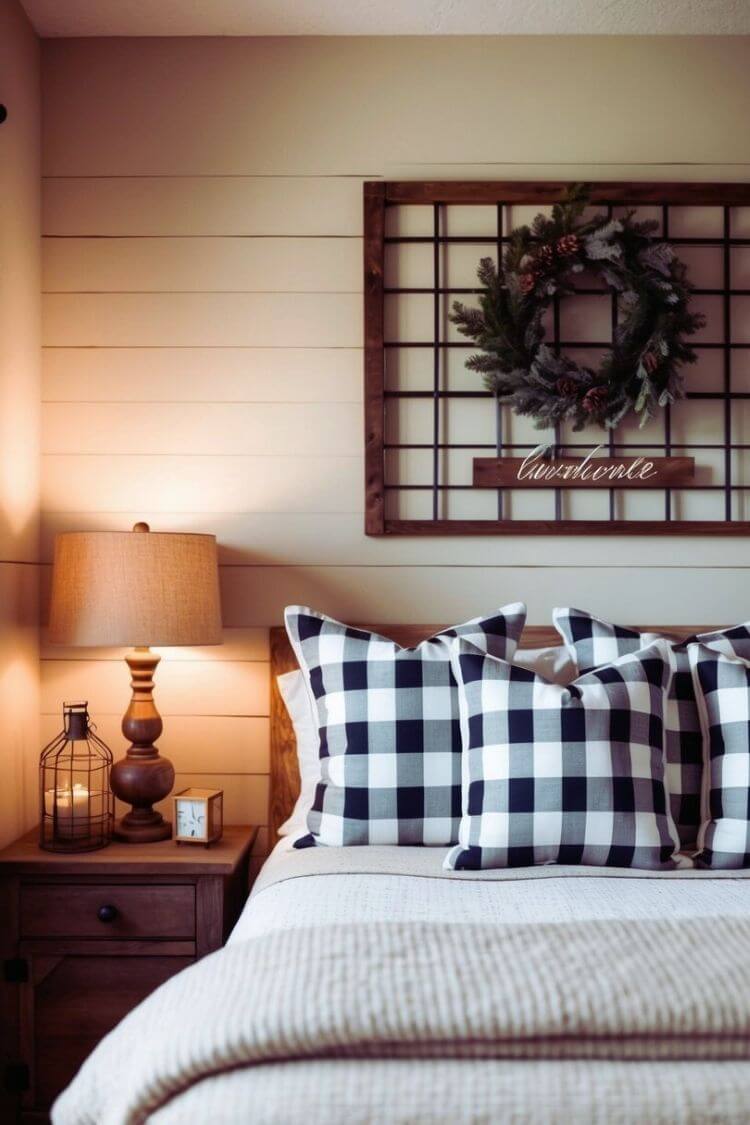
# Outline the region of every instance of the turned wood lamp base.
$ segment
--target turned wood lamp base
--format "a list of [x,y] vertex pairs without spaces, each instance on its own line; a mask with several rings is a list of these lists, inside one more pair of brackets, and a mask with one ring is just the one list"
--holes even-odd
[[115,823],[113,838],[121,842],[134,843],[150,843],[170,839],[172,835],[172,825],[158,813],[153,813],[159,822],[152,824],[137,824],[129,819],[133,814],[131,812]]
[[125,658],[131,673],[132,698],[122,722],[122,732],[131,743],[124,758],[112,765],[111,786],[116,797],[131,805],[131,810],[115,824],[114,837],[122,842],[145,843],[171,838],[171,825],[151,806],[170,794],[174,784],[174,770],[170,761],[160,755],[154,743],[163,731],[163,723],[153,700],[154,676],[160,657],[147,648],[137,648]]

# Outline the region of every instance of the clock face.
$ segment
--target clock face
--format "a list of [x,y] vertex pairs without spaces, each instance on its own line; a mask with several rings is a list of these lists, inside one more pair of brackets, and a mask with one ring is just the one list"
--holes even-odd
[[202,839],[206,837],[206,806],[203,801],[187,799],[179,799],[176,803],[176,835],[187,838],[192,837]]

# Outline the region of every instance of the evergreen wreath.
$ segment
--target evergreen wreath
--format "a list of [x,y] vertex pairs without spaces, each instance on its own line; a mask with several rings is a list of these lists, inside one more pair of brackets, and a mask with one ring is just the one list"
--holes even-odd
[[[482,351],[468,358],[466,367],[482,374],[487,387],[503,402],[509,403],[516,414],[534,417],[538,429],[569,419],[576,431],[593,422],[612,428],[632,409],[640,417],[641,428],[660,408],[683,396],[683,378],[678,367],[697,358],[685,339],[703,325],[703,316],[689,311],[690,287],[684,266],[668,244],[654,240],[655,222],[636,222],[632,210],[620,218],[583,217],[590,196],[586,185],[572,185],[548,217],[538,214],[531,225],[513,229],[498,271],[492,258],[482,258],[477,273],[482,287],[479,309],[454,301],[451,319],[463,335],[471,337]],[[585,271],[601,279],[617,294],[618,318],[612,344],[596,371],[557,353],[546,343],[543,316],[555,297],[574,293],[572,279]]]

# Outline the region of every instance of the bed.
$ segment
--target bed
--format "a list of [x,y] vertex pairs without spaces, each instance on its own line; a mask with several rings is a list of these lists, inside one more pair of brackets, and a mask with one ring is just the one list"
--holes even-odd
[[[687,868],[655,873],[633,869],[550,866],[481,871],[444,871],[442,848],[378,846],[295,850],[286,837],[273,848],[226,948],[168,981],[102,1042],[54,1108],[55,1125],[215,1122],[329,1123],[514,1121],[528,1123],[747,1122],[750,1099],[750,996],[746,968],[750,945],[750,887],[747,870],[708,872]],[[293,806],[299,784],[293,731],[276,689],[275,676],[296,667],[284,630],[272,630],[271,773],[270,824],[278,828]],[[414,644],[434,628],[379,627],[402,645]],[[526,627],[522,643],[528,648],[557,642],[553,630]]]

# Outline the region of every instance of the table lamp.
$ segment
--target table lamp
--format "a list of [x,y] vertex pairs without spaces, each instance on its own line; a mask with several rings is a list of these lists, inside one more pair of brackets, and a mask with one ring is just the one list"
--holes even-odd
[[132,698],[122,721],[122,732],[131,744],[124,757],[112,766],[111,785],[114,794],[132,808],[115,826],[115,838],[141,844],[171,837],[171,825],[151,806],[168,795],[174,784],[174,768],[154,745],[164,726],[153,700],[154,674],[160,659],[148,646],[185,646],[222,644],[216,541],[213,535],[151,532],[147,523],[137,523],[131,532],[102,531],[61,533],[55,542],[49,629],[50,643],[78,646],[125,646],[134,649],[124,657],[131,673]]

